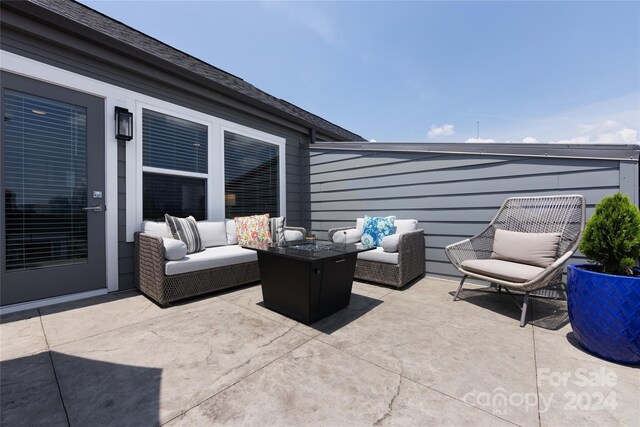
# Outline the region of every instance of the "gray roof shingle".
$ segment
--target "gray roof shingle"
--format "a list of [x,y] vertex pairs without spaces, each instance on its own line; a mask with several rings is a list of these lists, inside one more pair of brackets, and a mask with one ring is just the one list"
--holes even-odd
[[207,79],[215,85],[219,85],[245,98],[249,99],[262,107],[280,114],[296,122],[304,124],[310,128],[314,128],[321,133],[348,141],[365,141],[364,138],[284,100],[275,97],[267,93],[238,77],[226,72],[143,33],[78,2],[67,0],[31,0],[29,1],[49,11],[87,27],[127,45],[152,55],[173,65],[180,67]]

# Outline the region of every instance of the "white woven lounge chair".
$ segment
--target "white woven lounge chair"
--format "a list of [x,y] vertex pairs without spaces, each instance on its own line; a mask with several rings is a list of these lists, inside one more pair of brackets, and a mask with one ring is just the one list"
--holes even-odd
[[[488,281],[498,285],[498,291],[502,288],[524,292],[520,325],[525,327],[528,301],[530,292],[562,282],[562,267],[574,253],[585,225],[585,200],[583,195],[562,195],[560,196],[520,197],[508,198],[485,230],[478,235],[446,247],[445,252],[450,261],[463,275],[460,284],[454,297],[454,301],[458,299],[459,294],[467,277]],[[506,230],[498,232],[500,239],[496,239],[496,230]],[[499,244],[500,253],[496,254],[493,249],[498,249]],[[555,241],[549,246],[549,240]],[[535,256],[544,253],[541,257]],[[508,232],[526,233],[518,234]]]

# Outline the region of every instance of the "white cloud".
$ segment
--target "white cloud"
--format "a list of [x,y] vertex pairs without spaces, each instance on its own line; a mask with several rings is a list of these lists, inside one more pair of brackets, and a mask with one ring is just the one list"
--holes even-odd
[[533,144],[538,143],[538,140],[536,138],[530,137],[525,137],[522,141],[522,143],[529,144]]
[[600,122],[582,123],[577,126],[578,135],[570,138],[552,141],[549,143],[560,144],[640,144],[638,137],[638,131],[627,127],[618,121],[609,119]]
[[450,124],[444,124],[441,126],[436,126],[434,123],[431,127],[427,135],[431,138],[437,137],[448,136],[455,134],[455,129],[454,125]]
[[[581,105],[561,111],[551,111],[545,115],[532,115],[526,118],[522,117],[485,115],[474,115],[474,119],[486,120],[493,124],[490,131],[491,136],[499,141],[508,141],[520,143],[527,137],[535,137],[539,143],[546,143],[603,144],[616,142],[630,144],[637,144],[640,137],[640,92],[633,92],[624,96],[602,100],[595,102]],[[485,128],[488,135],[489,130]]]
[[465,141],[467,143],[494,143],[497,142],[493,139],[489,138],[490,139],[480,138],[470,138]]

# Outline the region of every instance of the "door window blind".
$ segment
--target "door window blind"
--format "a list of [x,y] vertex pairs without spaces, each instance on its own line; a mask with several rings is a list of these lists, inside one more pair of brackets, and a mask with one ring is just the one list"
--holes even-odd
[[21,270],[87,262],[87,214],[82,208],[86,206],[87,144],[87,113],[85,108],[28,94],[5,90],[4,140],[5,152],[3,168],[4,173],[6,270]]

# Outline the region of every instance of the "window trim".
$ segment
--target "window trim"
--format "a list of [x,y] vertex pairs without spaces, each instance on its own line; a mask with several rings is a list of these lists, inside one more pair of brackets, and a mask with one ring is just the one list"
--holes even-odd
[[209,174],[200,173],[194,172],[181,171],[170,169],[153,167],[143,166],[142,170],[144,174],[145,172],[164,175],[180,176],[194,178],[209,179]]
[[[174,104],[154,99],[152,103],[135,100],[135,143],[128,143],[135,152],[134,159],[128,159],[127,164],[133,164],[136,170],[130,182],[128,173],[127,189],[134,188],[134,191],[127,191],[127,219],[126,223],[127,241],[133,241],[134,232],[139,230],[143,220],[143,172],[158,173],[172,175],[207,179],[206,195],[207,199],[207,220],[225,220],[225,201],[224,132],[228,131],[279,146],[279,205],[280,216],[286,216],[287,197],[286,186],[287,182],[286,163],[286,139],[282,137]],[[206,174],[143,166],[142,109],[146,109],[208,126],[207,138],[208,142],[208,173]],[[134,221],[128,220],[135,217]],[[135,209],[129,209],[133,205]]]
[[[279,183],[279,216],[286,217],[286,139],[247,127],[229,122],[226,122],[220,129],[221,151],[220,155],[222,167],[221,166],[222,177],[221,175],[222,193],[224,198],[225,190],[224,137],[224,132],[231,132],[243,136],[259,140],[263,142],[278,146]],[[223,210],[224,208],[224,199],[223,200]]]
[[[213,117],[178,105],[169,104],[167,108],[152,104],[136,101],[135,125],[136,129],[136,141],[140,142],[135,146],[136,154],[136,174],[135,197],[136,225],[134,231],[139,229],[144,217],[143,212],[143,173],[145,172],[204,179],[207,179],[206,192],[206,205],[207,219],[216,219],[219,215],[219,208],[216,210],[216,201],[224,198],[224,194],[216,194],[216,186],[212,184],[215,180],[214,171],[216,167],[214,155],[216,141],[214,129],[216,125]],[[143,113],[145,109],[203,125],[207,127],[207,141],[208,145],[207,162],[207,174],[201,173],[153,167],[143,165]],[[130,236],[128,232],[127,238],[133,237],[133,231]],[[224,215],[224,207],[221,214]]]

